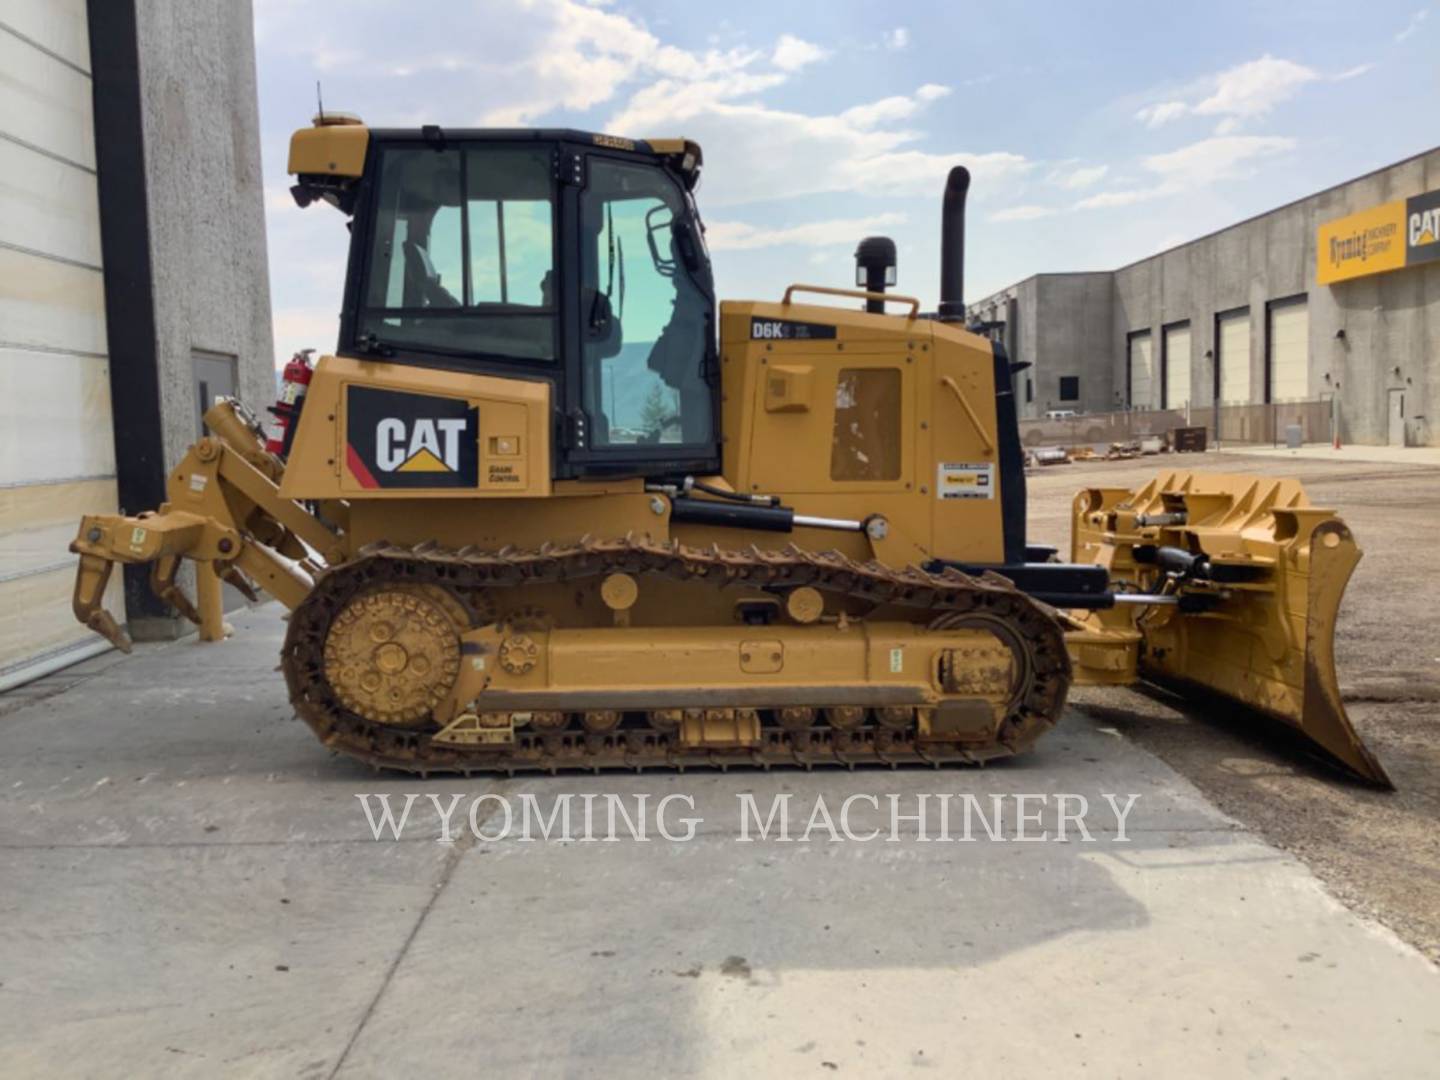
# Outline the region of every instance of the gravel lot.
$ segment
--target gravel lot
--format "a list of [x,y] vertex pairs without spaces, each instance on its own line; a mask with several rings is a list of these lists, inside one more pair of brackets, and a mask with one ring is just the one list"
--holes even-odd
[[1068,549],[1070,495],[1086,485],[1129,486],[1166,467],[1298,476],[1314,504],[1334,507],[1351,526],[1364,554],[1347,590],[1337,628],[1336,649],[1341,691],[1354,724],[1390,774],[1399,791],[1378,792],[1341,777],[1322,764],[1299,757],[1288,739],[1251,721],[1225,721],[1169,697],[1128,690],[1076,689],[1070,699],[1096,722],[1113,728],[1152,751],[1195,783],[1219,808],[1299,857],[1347,904],[1380,920],[1433,959],[1440,959],[1440,611],[1432,544],[1440,529],[1440,466],[1306,460],[1267,454],[1210,454],[1075,464],[1034,470],[1029,479],[1030,537]]

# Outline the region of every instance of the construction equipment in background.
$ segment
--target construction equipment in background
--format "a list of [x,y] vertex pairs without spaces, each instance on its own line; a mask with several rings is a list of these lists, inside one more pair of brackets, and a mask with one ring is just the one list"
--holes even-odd
[[1170,433],[1174,452],[1179,453],[1204,453],[1207,448],[1207,429],[1202,426],[1177,427]]
[[779,302],[717,302],[695,197],[702,151],[687,139],[634,140],[566,131],[377,130],[330,112],[292,138],[296,202],[329,202],[350,219],[352,235],[338,349],[313,367],[280,454],[237,402],[220,402],[205,415],[209,430],[170,474],[167,501],[155,514],[87,516],[79,527],[76,616],[123,648],[126,635],[99,603],[114,563],[152,563],[155,590],[192,619],[206,620],[174,584],[180,558],[197,561],[204,575],[277,597],[291,612],[281,663],[295,709],[326,746],[375,765],[422,772],[655,766],[979,762],[1024,751],[1059,718],[1070,684],[1196,684],[1293,725],[1346,769],[1377,783],[1389,782],[1343,714],[1330,650],[1337,607],[1358,549],[1332,511],[1310,508],[1297,482],[1167,472],[1138,491],[1088,490],[1078,497],[1070,562],[1026,541],[1024,465],[1011,388],[1013,367],[998,344],[966,331],[962,298],[965,169],[952,170],[945,189],[939,312],[894,294],[894,245],[872,237],[858,250],[860,291],[793,284]]
[[1063,447],[1041,447],[1029,452],[1030,459],[1032,464],[1038,467],[1072,463],[1071,451]]

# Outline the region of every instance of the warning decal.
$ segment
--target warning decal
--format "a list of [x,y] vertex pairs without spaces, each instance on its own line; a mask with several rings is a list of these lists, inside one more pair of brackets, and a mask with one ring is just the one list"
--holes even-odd
[[939,499],[994,499],[994,463],[952,463],[940,462],[938,466],[936,494]]

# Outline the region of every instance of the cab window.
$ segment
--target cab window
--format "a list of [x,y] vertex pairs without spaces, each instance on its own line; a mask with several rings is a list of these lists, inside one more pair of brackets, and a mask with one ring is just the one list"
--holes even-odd
[[713,402],[705,376],[711,288],[704,250],[686,195],[674,181],[657,168],[592,157],[582,200],[583,273],[581,298],[583,405],[591,423],[591,445],[599,449],[666,444],[697,445],[711,442]]
[[544,147],[471,146],[436,149],[429,147],[383,148],[374,198],[374,227],[357,326],[358,345],[374,344],[503,359],[553,361],[556,356],[556,299],[554,293],[554,197],[550,152]]

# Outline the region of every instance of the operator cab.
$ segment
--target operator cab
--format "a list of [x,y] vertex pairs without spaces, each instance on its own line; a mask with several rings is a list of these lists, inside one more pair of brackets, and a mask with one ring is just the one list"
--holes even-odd
[[430,126],[419,131],[371,130],[354,187],[335,184],[333,176],[300,175],[296,201],[325,198],[353,214],[350,255],[338,350],[341,355],[549,382],[553,388],[556,477],[677,475],[718,469],[718,373],[714,290],[709,257],[692,191],[699,174],[699,146],[676,139],[645,143],[566,131],[444,131]]

